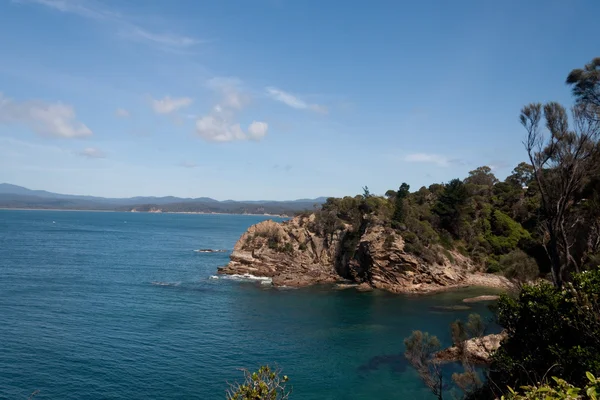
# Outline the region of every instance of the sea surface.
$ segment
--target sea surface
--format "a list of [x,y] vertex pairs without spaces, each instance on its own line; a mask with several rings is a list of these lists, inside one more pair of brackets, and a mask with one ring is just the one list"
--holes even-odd
[[[294,399],[428,399],[432,397],[402,356],[404,338],[417,329],[437,334],[444,344],[449,344],[449,323],[474,311],[490,317],[486,304],[472,304],[470,310],[450,311],[435,308],[461,305],[463,298],[483,293],[477,288],[427,296],[399,296],[377,291],[362,293],[353,289],[335,290],[328,286],[303,289],[275,289],[259,281],[214,278],[217,267],[226,264],[231,248],[246,229],[266,217],[239,215],[195,215],[93,212],[0,210],[0,399],[27,399],[32,392],[40,390],[35,399],[223,399],[228,383],[242,378],[239,368],[254,368],[264,363],[279,365],[290,378]],[[228,250],[220,253],[199,253],[199,249]]]

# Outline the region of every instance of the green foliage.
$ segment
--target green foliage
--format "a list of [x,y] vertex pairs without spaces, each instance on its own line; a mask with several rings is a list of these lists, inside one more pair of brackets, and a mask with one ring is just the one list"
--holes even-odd
[[455,238],[459,238],[461,216],[469,194],[463,182],[458,179],[454,179],[448,183],[445,187],[433,209],[433,211],[439,218],[441,227],[451,233]]
[[388,249],[391,248],[394,242],[394,236],[391,234],[387,234],[384,241],[384,248]]
[[582,377],[587,370],[598,375],[600,371],[600,269],[577,274],[573,278],[573,283],[563,290],[558,289],[549,283],[543,283],[533,286],[525,285],[517,298],[512,298],[506,295],[502,296],[497,305],[497,313],[498,323],[508,332],[508,337],[493,357],[490,372],[490,380],[496,386],[517,386],[530,384],[541,380],[546,374],[551,373],[577,385],[583,385]]
[[286,386],[289,380],[286,375],[281,376],[281,370],[277,368],[272,368],[268,366],[261,366],[257,371],[252,373],[247,370],[242,370],[245,378],[243,384],[232,384],[226,392],[226,400],[281,400],[288,399],[291,393]]
[[486,223],[486,229],[485,238],[490,245],[495,254],[503,254],[515,250],[522,241],[531,238],[530,234],[517,222],[513,220],[510,216],[498,210],[494,210],[489,221],[489,228]]
[[453,255],[447,250],[444,247],[443,252],[444,256],[448,259],[449,262],[453,264],[455,263],[455,259]]
[[302,251],[306,251],[307,249],[307,244],[305,243],[300,243],[299,246],[299,250]]
[[490,167],[486,166],[481,166],[474,170],[469,172],[469,176],[465,179],[465,183],[481,186],[486,186],[490,187],[497,183],[498,180],[491,171],[492,171]]
[[583,69],[575,69],[568,75],[566,83],[572,85],[573,94],[578,104],[583,107],[591,115],[597,118],[600,118],[600,57],[596,57],[589,63],[585,65]]
[[536,261],[521,250],[516,250],[508,254],[501,256],[497,264],[499,269],[497,272],[501,272],[506,277],[517,282],[527,282],[536,279],[539,275],[539,269]]
[[294,249],[292,244],[289,242],[287,242],[280,246],[279,246],[277,250],[280,252],[282,252],[290,255],[294,253]]
[[548,382],[544,384],[530,385],[521,387],[523,393],[519,393],[509,387],[507,395],[501,397],[502,400],[577,400],[582,399],[596,400],[600,399],[600,379],[596,378],[592,373],[586,371],[586,376],[589,382],[582,388],[573,386],[563,379],[552,377],[552,382]]
[[392,217],[392,227],[398,228],[404,223],[406,215],[405,206],[405,202],[407,197],[410,193],[410,187],[407,183],[402,183],[399,189],[396,193],[395,198],[395,204],[394,213]]
[[475,337],[480,337],[484,335],[486,329],[486,325],[480,315],[475,313],[473,313],[468,316],[468,320],[465,326],[465,330],[471,339]]
[[512,174],[507,177],[506,181],[519,189],[528,186],[533,182],[534,178],[534,171],[533,167],[529,164],[525,162],[521,162],[513,169]]

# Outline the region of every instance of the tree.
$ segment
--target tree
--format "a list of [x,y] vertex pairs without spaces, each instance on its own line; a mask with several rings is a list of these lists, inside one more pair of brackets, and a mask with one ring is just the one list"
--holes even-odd
[[483,186],[487,186],[491,187],[499,181],[494,175],[490,167],[486,166],[481,166],[469,172],[469,176],[465,179],[465,183]]
[[364,186],[363,189],[363,196],[365,199],[371,197],[371,194],[369,189],[368,186]]
[[395,200],[395,206],[394,213],[392,217],[392,226],[397,227],[404,223],[406,215],[405,206],[405,201],[406,197],[410,194],[410,186],[403,182],[396,193]]
[[528,186],[534,179],[534,172],[533,167],[529,164],[525,162],[521,162],[513,169],[512,174],[507,177],[506,181],[514,184],[521,188]]
[[600,56],[593,59],[590,63],[586,64],[583,69],[573,69],[567,78],[566,83],[572,86],[572,91],[578,105],[582,107],[584,112],[588,118],[598,120],[600,119]]
[[[541,217],[545,240],[544,245],[550,260],[553,282],[558,287],[562,287],[566,271],[573,269],[579,271],[579,265],[571,254],[571,249],[574,245],[572,231],[577,228],[579,221],[576,216],[572,215],[571,211],[593,168],[598,149],[597,141],[600,134],[600,121],[588,118],[583,106],[575,106],[572,111],[574,127],[570,129],[567,112],[560,104],[552,102],[543,106],[539,103],[526,106],[521,111],[520,120],[527,132],[527,138],[524,143],[541,197]],[[546,139],[539,126],[543,115],[550,135]]]
[[287,376],[281,376],[281,370],[278,368],[272,368],[268,366],[262,366],[255,372],[251,373],[245,369],[242,370],[245,378],[242,384],[235,383],[230,385],[230,387],[226,392],[226,400],[283,400],[288,399],[291,393],[286,387],[288,380]]
[[440,400],[443,398],[443,378],[440,364],[432,357],[441,349],[441,345],[436,336],[431,336],[427,333],[419,331],[413,331],[411,336],[404,340],[406,350],[404,354],[408,361],[417,372],[427,387],[429,387],[435,396]]
[[443,191],[440,195],[438,201],[433,208],[433,212],[439,216],[441,227],[449,232],[455,237],[459,237],[460,229],[460,225],[463,208],[468,198],[468,193],[463,182],[459,179],[453,179],[445,186]]

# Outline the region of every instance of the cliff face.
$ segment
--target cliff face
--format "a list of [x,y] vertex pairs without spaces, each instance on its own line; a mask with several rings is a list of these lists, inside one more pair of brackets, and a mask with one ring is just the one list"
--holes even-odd
[[428,263],[419,257],[404,251],[405,244],[403,238],[393,230],[376,223],[369,223],[357,228],[342,224],[329,234],[318,234],[315,228],[315,214],[301,216],[282,223],[264,221],[249,228],[236,243],[227,266],[218,269],[220,274],[247,274],[271,277],[274,285],[299,287],[319,283],[330,283],[342,281],[350,281],[366,287],[378,288],[397,293],[417,292],[431,292],[449,287],[466,286],[474,283],[495,286],[509,285],[507,281],[497,276],[475,273],[475,268],[469,259],[456,252],[440,251],[437,263]]

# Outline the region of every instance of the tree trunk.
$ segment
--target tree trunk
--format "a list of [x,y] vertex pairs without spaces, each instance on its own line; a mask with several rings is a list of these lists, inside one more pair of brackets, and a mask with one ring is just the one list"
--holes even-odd
[[558,244],[555,230],[553,228],[549,223],[548,230],[550,239],[547,246],[548,252],[549,257],[551,262],[551,266],[552,276],[554,284],[558,289],[562,289],[563,283],[563,269],[558,250]]

